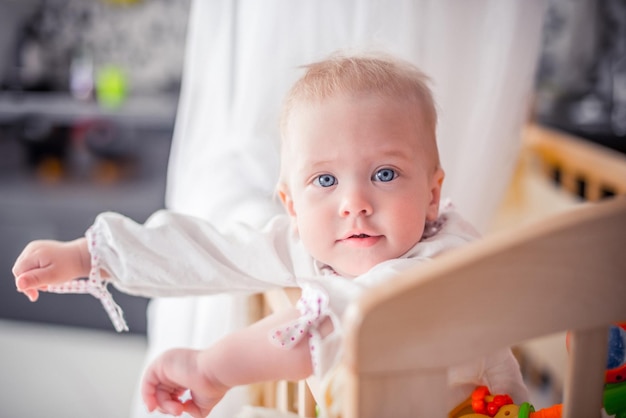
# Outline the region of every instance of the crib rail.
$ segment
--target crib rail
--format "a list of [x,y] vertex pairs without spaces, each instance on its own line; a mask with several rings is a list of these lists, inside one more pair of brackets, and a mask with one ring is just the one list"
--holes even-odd
[[626,194],[626,155],[567,133],[536,124],[530,124],[526,129],[524,140],[524,150],[530,158],[536,161],[545,175],[552,178],[568,191],[590,201],[596,201],[608,196]]

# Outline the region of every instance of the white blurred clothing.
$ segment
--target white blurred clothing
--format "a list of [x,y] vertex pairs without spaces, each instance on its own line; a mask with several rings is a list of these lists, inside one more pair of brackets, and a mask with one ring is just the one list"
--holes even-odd
[[[233,221],[242,221],[257,227],[281,210],[273,194],[278,175],[278,116],[282,97],[300,74],[299,66],[322,58],[339,49],[385,51],[412,62],[430,76],[439,111],[438,137],[441,159],[446,175],[442,196],[450,196],[462,214],[479,229],[484,231],[503,195],[517,157],[521,129],[527,113],[539,47],[545,0],[395,0],[391,2],[383,0],[192,0],[183,81],[169,168],[167,206],[174,210],[199,216],[224,229]],[[148,311],[148,359],[173,346],[204,347],[231,330],[247,324],[245,296],[216,295],[207,297],[154,299]],[[234,417],[247,396],[244,387],[231,392],[209,417]],[[133,418],[148,416],[138,403]]]
[[[300,312],[300,318],[279,325],[270,335],[277,349],[293,349],[306,336],[314,373],[321,381],[339,363],[342,351],[343,328],[341,320],[349,305],[367,289],[385,282],[403,272],[453,249],[463,246],[479,237],[477,231],[449,206],[445,206],[436,222],[427,222],[426,233],[418,243],[400,257],[382,262],[356,278],[342,277],[330,266],[313,259],[293,230],[290,217],[286,214],[276,215],[262,229],[239,223],[227,233],[220,232],[205,220],[164,210],[156,213],[142,225],[118,213],[101,213],[87,233],[92,259],[99,260],[92,267],[91,277],[103,270],[107,272],[108,280],[125,293],[146,296],[159,296],[213,294],[224,292],[256,292],[285,287],[301,287],[302,295],[296,306]],[[519,402],[529,401],[518,364],[510,349],[505,348],[449,369],[447,397],[451,408],[465,400],[476,386],[487,385],[494,391],[510,394]],[[327,318],[332,322],[332,331],[322,338],[319,328]],[[406,318],[398,318],[396,326],[406,326]]]

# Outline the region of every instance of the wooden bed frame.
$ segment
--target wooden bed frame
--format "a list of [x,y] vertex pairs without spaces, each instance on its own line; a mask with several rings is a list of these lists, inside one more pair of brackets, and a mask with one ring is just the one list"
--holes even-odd
[[[600,417],[609,325],[626,319],[626,195],[626,157],[551,129],[530,124],[525,135],[524,158],[529,158],[551,177],[556,172],[563,187],[593,202],[582,203],[573,209],[521,228],[493,234],[469,246],[443,255],[435,262],[423,265],[367,292],[350,306],[344,319],[346,333],[345,354],[340,367],[348,380],[341,400],[342,417],[444,417],[448,415],[445,393],[447,368],[503,347],[513,346],[526,340],[561,331],[571,330],[571,347],[564,391],[563,417]],[[314,398],[304,381],[267,384],[263,405],[297,413],[301,417],[315,417]],[[280,291],[266,294],[268,309],[280,309],[297,298],[297,293]],[[398,318],[410,318],[411,327],[392,326]],[[319,389],[312,389],[321,398]]]
[[551,178],[562,186],[567,191],[589,201],[597,201],[607,196],[620,195],[626,194],[626,155],[572,135],[536,124],[532,124],[526,127],[523,152],[525,158],[531,159],[530,164],[537,163],[546,177]]

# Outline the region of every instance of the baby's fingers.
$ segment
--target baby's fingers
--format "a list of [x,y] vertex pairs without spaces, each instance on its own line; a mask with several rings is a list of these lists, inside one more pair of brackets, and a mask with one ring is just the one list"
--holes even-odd
[[[47,290],[47,285],[53,283],[54,279],[53,275],[45,269],[38,269],[24,273],[16,277],[15,282],[17,290],[24,293],[28,296],[30,294],[35,294],[37,290]],[[34,293],[30,291],[36,291]]]
[[167,391],[161,390],[157,390],[156,395],[155,393],[157,406],[163,412],[175,416],[180,416],[184,410],[182,402],[178,398],[178,396]]
[[81,238],[70,242],[64,242],[45,240],[34,241],[28,244],[17,259],[12,270],[15,277],[18,290],[40,289],[44,286],[66,282],[70,280],[87,276],[90,268],[89,255],[85,239]]
[[141,394],[143,401],[149,412],[157,410],[163,413],[178,416],[183,413],[183,406],[180,397],[184,392],[184,389],[169,385],[163,385],[153,372],[149,369],[144,376],[141,386]]
[[27,296],[30,301],[34,302],[38,300],[40,290],[47,290],[48,285],[42,285],[40,277],[36,273],[32,272],[29,272],[22,274],[15,279],[15,282],[17,290]]
[[30,289],[28,290],[22,291],[23,294],[28,297],[28,299],[32,302],[36,302],[38,299],[39,295],[39,291],[35,289]]
[[37,249],[32,243],[27,246],[19,256],[15,262],[12,268],[12,273],[16,278],[26,272],[35,269],[42,267],[40,259],[34,254]]
[[197,404],[192,400],[188,400],[183,403],[183,411],[190,415],[194,418],[205,418],[207,414],[203,414],[201,410]]

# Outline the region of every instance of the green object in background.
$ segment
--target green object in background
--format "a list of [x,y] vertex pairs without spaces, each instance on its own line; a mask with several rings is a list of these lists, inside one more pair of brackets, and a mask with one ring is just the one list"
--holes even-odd
[[616,418],[626,418],[626,381],[618,383],[610,384],[605,385],[603,401],[605,411],[610,415],[615,415]]
[[520,405],[518,413],[518,418],[527,418],[529,417],[531,412],[535,412],[534,406],[527,402],[525,402]]
[[98,102],[105,107],[112,108],[116,108],[120,106],[126,98],[127,90],[127,82],[125,74],[119,67],[110,65],[102,68],[98,70],[96,78],[96,90]]

